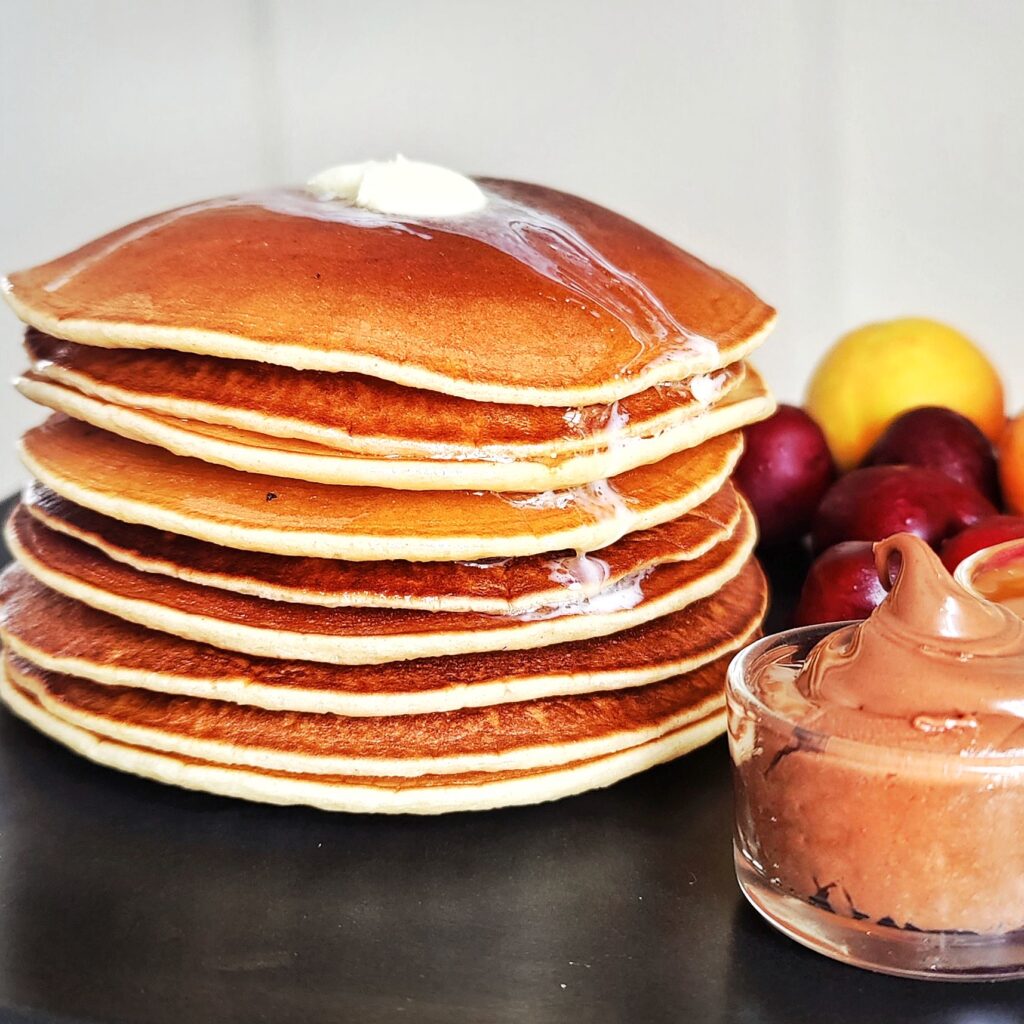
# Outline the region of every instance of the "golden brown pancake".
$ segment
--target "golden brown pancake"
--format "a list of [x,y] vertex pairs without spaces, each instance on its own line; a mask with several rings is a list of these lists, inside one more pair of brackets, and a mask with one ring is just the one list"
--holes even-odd
[[692,510],[721,489],[739,457],[743,442],[738,433],[723,435],[695,448],[588,487],[535,495],[410,491],[317,484],[242,472],[174,455],[154,446],[131,441],[57,414],[23,436],[21,452],[26,466],[38,480],[68,500],[114,518],[237,548],[278,554],[363,560],[396,559],[452,561],[534,554],[568,548],[595,551],[630,532],[659,525]]
[[614,440],[601,449],[545,459],[506,458],[498,461],[411,458],[397,458],[341,452],[311,441],[279,438],[234,427],[175,419],[110,403],[30,374],[16,380],[17,389],[32,401],[127,438],[162,447],[170,452],[243,471],[345,486],[374,486],[421,490],[481,490],[538,492],[583,485],[649,464],[771,415],[776,404],[754,371],[728,398],[650,437]]
[[243,471],[344,486],[373,486],[418,490],[482,490],[539,492],[589,484],[662,459],[771,415],[775,402],[754,371],[727,399],[652,436],[612,441],[601,449],[545,459],[505,459],[497,461],[407,458],[346,453],[306,440],[279,438],[234,427],[181,420],[113,404],[29,374],[18,379],[15,385],[25,397],[49,408],[127,438],[158,446],[171,452]]
[[707,266],[652,232],[593,203],[539,186],[482,178],[489,205],[477,215],[418,223],[365,212],[339,200],[320,201],[297,189],[203,202],[126,226],[50,263],[12,275],[2,283],[8,302],[25,322],[55,337],[103,347],[167,349],[329,371],[354,372],[482,401],[561,406],[607,403],[663,382],[679,380],[736,362],[754,347],[773,322],[773,311],[736,280]]
[[68,723],[119,742],[225,764],[299,773],[414,777],[419,775],[520,770],[551,766],[613,753],[654,739],[707,717],[724,705],[723,686],[728,657],[711,662],[689,674],[641,687],[598,694],[546,698],[479,709],[375,718],[269,710],[231,703],[109,686],[46,671],[17,656],[7,655],[4,669],[17,686],[32,693],[49,712]]
[[263,656],[302,658],[339,664],[375,664],[418,657],[528,648],[584,639],[627,629],[706,597],[739,573],[752,552],[757,534],[749,511],[736,533],[696,560],[666,564],[623,580],[617,587],[596,596],[517,616],[438,612],[385,608],[334,608],[273,601],[199,585],[163,575],[141,572],[109,558],[96,548],[47,528],[19,507],[9,523],[5,538],[14,557],[41,582],[72,598],[140,624],[232,650]]
[[15,564],[0,577],[0,628],[5,648],[51,671],[80,676],[99,683],[245,703],[274,710],[292,710],[355,715],[389,715],[453,710],[554,695],[638,686],[688,672],[737,649],[754,635],[764,613],[767,595],[764,577],[753,559],[738,576],[709,597],[636,628],[601,638],[528,650],[421,659],[376,666],[342,666],[241,655],[144,628],[65,597],[39,583]]
[[126,524],[76,505],[36,483],[27,488],[22,498],[26,510],[46,526],[95,546],[110,558],[146,572],[156,572],[195,583],[274,600],[326,606],[414,608],[436,611],[512,614],[558,603],[569,597],[592,596],[620,582],[625,577],[662,564],[697,558],[734,533],[741,521],[741,501],[730,483],[690,513],[649,530],[631,533],[596,554],[580,556],[568,551],[479,562],[348,561],[286,556],[240,551],[137,525]]
[[355,374],[306,371],[244,360],[229,360],[163,350],[109,350],[62,341],[29,329],[24,342],[35,376],[111,403],[197,423],[218,424],[273,437],[298,439],[351,453],[436,460],[488,459],[495,461],[542,459],[595,450],[636,437],[649,437],[705,410],[709,401],[721,402],[744,379],[744,363],[733,364],[700,380],[702,400],[693,397],[690,380],[657,386],[612,404],[571,408],[477,402]]
[[659,738],[616,753],[556,767],[502,772],[480,772],[449,775],[425,775],[414,778],[322,775],[307,775],[227,766],[114,742],[70,724],[48,712],[31,693],[16,686],[5,676],[0,676],[0,697],[14,713],[59,743],[97,763],[168,784],[254,801],[278,804],[306,804],[330,811],[431,814],[537,803],[608,785],[658,763],[677,757],[717,737],[725,728],[725,715],[722,711]]

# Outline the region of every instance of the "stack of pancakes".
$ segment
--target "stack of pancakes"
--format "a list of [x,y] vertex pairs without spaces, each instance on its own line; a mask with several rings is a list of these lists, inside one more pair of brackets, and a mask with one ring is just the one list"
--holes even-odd
[[6,530],[16,563],[2,579],[3,701],[43,732],[94,761],[173,784],[258,800],[343,810],[423,813],[537,802],[604,785],[703,744],[724,729],[722,687],[728,657],[759,630],[767,592],[753,553],[756,526],[729,479],[741,450],[740,427],[771,413],[773,401],[744,359],[768,330],[774,313],[741,284],[611,211],[559,192],[512,182],[481,180],[488,206],[474,214],[444,219],[393,218],[293,189],[205,202],[131,225],[4,283],[7,300],[26,323],[29,364],[18,390],[55,413],[22,439],[23,460],[34,478]]

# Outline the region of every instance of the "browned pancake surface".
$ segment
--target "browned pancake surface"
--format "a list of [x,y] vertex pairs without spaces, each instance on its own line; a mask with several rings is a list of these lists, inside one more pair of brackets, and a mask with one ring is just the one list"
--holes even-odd
[[[733,362],[745,341],[768,326],[773,312],[747,288],[631,221],[584,200],[543,187],[489,179],[481,183],[494,195],[564,224],[599,255],[594,294],[565,285],[490,244],[438,223],[425,231],[329,220],[315,214],[331,212],[297,191],[199,205],[122,228],[50,263],[12,275],[7,285],[14,303],[34,323],[73,340],[97,342],[94,324],[105,326],[112,337],[119,324],[166,328],[164,347],[175,347],[174,331],[204,332],[258,342],[264,361],[314,367],[318,355],[345,352],[377,364],[373,375],[391,379],[413,367],[433,375],[437,389],[457,394],[482,386],[500,387],[515,403],[515,389],[587,388],[618,382],[624,394],[643,389],[628,382],[650,369],[671,380],[682,339],[632,314],[615,312],[616,278],[630,274],[688,334],[717,346],[716,366]],[[550,245],[550,240],[534,231],[529,244]],[[609,288],[610,301],[601,303],[601,290]],[[315,215],[294,215],[298,207]]]
[[[567,770],[596,764],[616,755],[607,755],[581,759],[558,766],[442,774],[428,774],[416,776],[380,776],[325,774],[307,774],[251,767],[237,768],[180,754],[159,754],[173,763],[203,767],[270,779],[314,781],[318,786],[392,791],[433,789],[470,788],[496,782],[558,775]],[[724,713],[716,710],[697,723],[690,723],[665,735],[664,739],[682,735],[701,724],[709,724],[720,718],[724,729]],[[20,697],[33,707],[42,708],[39,700],[31,691],[13,682],[9,684]],[[153,752],[148,748],[135,746],[110,740],[104,740],[113,747],[128,751]],[[652,740],[635,748],[639,750],[654,745],[658,740]]]
[[[536,593],[558,590],[557,573],[575,553],[564,551],[545,555],[500,559],[485,563],[460,562],[350,561],[245,552],[147,527],[123,523],[70,502],[36,483],[27,490],[22,500],[28,511],[46,525],[100,547],[105,551],[140,568],[177,575],[191,574],[194,581],[230,589],[263,585],[293,592],[298,600],[302,594],[336,595],[344,605],[346,596],[355,604],[370,600],[412,601],[451,597],[514,602]],[[731,535],[740,521],[740,501],[730,484],[691,513],[648,530],[634,532],[602,550],[598,557],[607,567],[607,584],[649,566],[685,559]]]
[[[607,428],[610,419],[635,425],[676,413],[697,412],[702,408],[684,384],[657,386],[621,400],[614,409],[605,405],[571,408],[478,402],[356,374],[307,371],[245,360],[227,359],[161,350],[109,350],[62,341],[29,329],[24,343],[39,377],[53,377],[60,370],[149,401],[165,399],[247,411],[267,418],[299,421],[356,438],[383,438],[427,444],[473,448],[485,446],[541,445],[584,441]],[[743,380],[742,364],[722,369],[722,397]]]
[[728,658],[719,659],[690,673],[660,683],[607,693],[545,698],[479,709],[374,718],[268,710],[219,701],[169,695],[122,687],[101,686],[79,678],[47,672],[16,656],[8,656],[17,683],[25,677],[61,706],[117,724],[130,725],[185,738],[300,755],[363,758],[415,759],[503,753],[511,750],[576,743],[651,728],[689,711],[699,720],[720,703]]
[[[604,520],[610,509],[574,500],[562,507],[536,504],[536,496],[458,491],[400,491],[383,488],[334,486],[243,472],[176,455],[154,446],[135,442],[57,414],[23,436],[23,448],[27,457],[58,493],[66,482],[116,503],[131,502],[169,512],[184,520],[209,520],[231,529],[358,536],[384,541],[397,537],[445,543],[454,537],[471,539],[535,538]],[[730,433],[652,465],[637,468],[612,479],[613,488],[627,510],[640,515],[694,493],[729,474],[743,443],[738,433]],[[254,546],[239,535],[238,547]]]
[[679,662],[705,651],[717,651],[756,628],[765,610],[766,586],[759,566],[752,559],[740,574],[713,595],[677,612],[627,631],[600,638],[528,650],[418,659],[375,666],[338,666],[312,662],[286,661],[231,652],[149,629],[96,610],[46,588],[15,564],[0,577],[0,614],[5,635],[12,637],[36,655],[176,677],[218,681],[242,680],[271,687],[341,693],[394,694],[433,691],[503,680],[510,682],[548,675],[581,676],[612,672],[635,672]]
[[[111,559],[93,546],[48,528],[19,506],[11,518],[9,537],[16,552],[20,547],[46,570],[119,598],[155,603],[190,615],[266,630],[333,637],[353,637],[474,633],[506,629],[522,621],[514,616],[468,612],[427,611],[416,609],[317,606],[294,602],[276,601],[192,583],[165,575],[143,572]],[[667,563],[651,570],[641,585],[643,602],[652,602],[724,570],[752,546],[755,530],[751,515],[746,512],[736,533],[697,559],[679,563]]]

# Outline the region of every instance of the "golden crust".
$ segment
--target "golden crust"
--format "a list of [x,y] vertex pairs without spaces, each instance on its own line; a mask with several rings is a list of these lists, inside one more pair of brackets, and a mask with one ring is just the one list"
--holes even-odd
[[307,658],[341,664],[372,664],[425,656],[535,647],[613,633],[679,609],[710,594],[741,571],[753,548],[755,533],[751,515],[747,512],[737,533],[695,560],[663,565],[623,582],[625,601],[615,592],[519,616],[438,612],[387,608],[327,607],[268,600],[199,585],[163,575],[141,572],[107,557],[96,548],[43,526],[20,508],[9,522],[5,540],[18,561],[41,581],[67,595],[141,624],[230,649],[259,655]]
[[606,546],[631,531],[653,527],[692,510],[721,489],[740,455],[743,440],[738,433],[726,434],[655,464],[637,468],[610,480],[610,486],[555,493],[540,501],[536,496],[458,491],[432,492],[318,484],[234,470],[183,457],[57,415],[22,438],[22,458],[34,476],[63,497],[111,517],[241,549],[291,555],[368,560],[404,558],[419,561],[448,561],[526,555],[566,548],[592,550]]
[[601,740],[627,747],[706,716],[722,706],[722,691],[728,657],[715,660],[690,673],[655,684],[597,694],[551,697],[484,708],[434,713],[371,718],[269,710],[233,703],[101,685],[79,678],[46,671],[15,655],[7,655],[7,670],[17,684],[34,692],[53,712],[85,728],[127,742],[188,753],[203,749],[202,758],[245,764],[273,761],[258,754],[277,754],[277,761],[303,761],[306,771],[331,771],[332,760],[395,762],[389,770],[368,766],[368,774],[403,774],[401,762],[421,762],[420,774],[461,768],[459,761],[530,752],[535,763],[543,763],[545,747],[552,764],[581,758],[571,748]]
[[538,803],[605,786],[654,765],[679,756],[715,738],[726,728],[723,710],[657,738],[617,752],[552,767],[423,775],[411,779],[399,776],[316,775],[217,764],[197,758],[116,742],[64,721],[45,709],[34,695],[14,684],[6,675],[0,676],[0,697],[13,712],[56,741],[92,761],[167,784],[249,800],[278,804],[306,804],[330,811],[432,814]]
[[27,488],[22,499],[24,508],[47,527],[90,544],[114,560],[143,571],[172,576],[193,583],[275,600],[327,606],[417,608],[432,611],[472,611],[505,614],[527,611],[574,597],[591,596],[635,573],[658,565],[697,558],[733,534],[740,524],[742,503],[731,483],[688,514],[648,530],[631,533],[596,554],[580,557],[569,551],[480,562],[413,562],[394,560],[358,562],[319,558],[304,558],[238,550],[119,521],[77,506],[37,483]]
[[170,417],[109,402],[31,373],[16,380],[17,389],[31,400],[98,428],[187,457],[195,458],[237,470],[343,486],[366,486],[408,490],[454,490],[539,493],[588,484],[649,465],[771,415],[775,403],[755,372],[751,371],[741,385],[722,401],[647,436],[608,438],[596,449],[541,458],[452,458],[447,450],[438,457],[400,457],[343,452],[316,442],[273,436],[257,431]]
[[[650,388],[610,406],[552,407],[473,401],[356,374],[309,371],[239,359],[230,360],[164,350],[113,350],[61,341],[29,328],[24,343],[35,376],[114,403],[167,416],[302,440],[356,453],[436,459],[499,458],[549,458],[571,452],[586,452],[625,438],[649,436],[702,411],[706,407],[693,396],[688,382]],[[745,364],[736,363],[715,372],[715,401],[721,401],[744,380]]]
[[82,676],[107,685],[123,685],[238,702],[282,710],[314,710],[350,714],[399,714],[483,706],[534,697],[605,690],[662,680],[735,650],[754,633],[764,614],[768,590],[759,567],[752,559],[736,578],[711,595],[677,612],[607,637],[520,651],[502,651],[395,662],[380,666],[340,666],[243,655],[152,630],[92,608],[48,589],[15,564],[0,579],[0,623],[6,648],[52,671]]

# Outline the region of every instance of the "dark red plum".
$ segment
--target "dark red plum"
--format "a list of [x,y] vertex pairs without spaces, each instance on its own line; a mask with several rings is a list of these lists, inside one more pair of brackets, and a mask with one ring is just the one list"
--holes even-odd
[[1000,502],[997,465],[993,446],[973,422],[951,409],[939,407],[921,407],[907,412],[892,422],[871,449],[864,461],[864,465],[906,464],[936,469],[962,483],[973,487],[996,505]]
[[809,531],[818,504],[835,477],[836,470],[824,436],[819,426],[802,409],[782,404],[771,418],[745,428],[745,449],[735,474],[735,480],[752,506],[758,520],[762,544],[774,546],[798,539]]
[[805,580],[794,618],[795,626],[866,618],[883,599],[886,592],[878,576],[871,541],[847,541],[828,548],[813,563]]
[[916,466],[894,465],[862,468],[843,476],[828,492],[820,505],[815,519],[813,535],[814,550],[821,551],[841,541],[856,540],[877,541],[899,532],[911,532],[935,547],[979,520],[996,514],[996,508],[973,487],[956,481],[939,470]]

